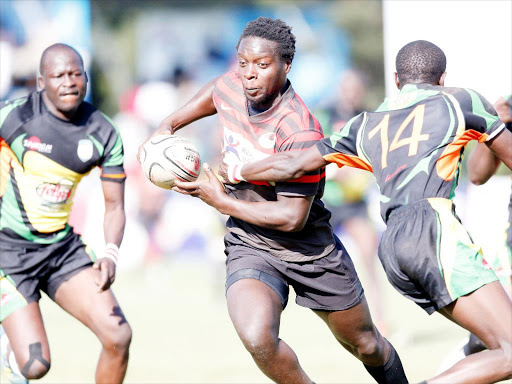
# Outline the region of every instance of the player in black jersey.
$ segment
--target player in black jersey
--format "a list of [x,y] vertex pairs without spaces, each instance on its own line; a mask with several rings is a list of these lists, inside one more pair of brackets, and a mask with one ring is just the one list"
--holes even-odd
[[[229,233],[224,237],[227,269],[226,292],[229,314],[237,332],[259,368],[272,380],[279,383],[312,383],[302,368],[295,353],[279,336],[281,315],[287,304],[290,284],[295,289],[297,304],[313,310],[327,325],[339,343],[365,364],[367,370],[378,383],[407,383],[399,357],[392,345],[382,336],[374,325],[360,282],[350,257],[333,233],[328,221],[330,215],[320,200],[324,185],[324,171],[316,171],[290,183],[240,183],[225,189],[210,171],[206,171],[210,180],[180,185],[229,216],[227,224]],[[218,113],[222,123],[223,155],[245,161],[264,158],[276,152],[305,150],[323,138],[322,128],[294,90],[287,78],[295,51],[295,40],[290,27],[280,20],[260,17],[246,25],[237,47],[238,71],[226,73],[205,86],[191,101],[163,121],[159,133],[173,133],[182,127],[202,117]],[[199,188],[202,194],[194,193]]]
[[[82,58],[71,46],[56,44],[47,48],[41,56],[39,85],[42,92],[34,92],[23,98],[0,104],[0,283],[1,305],[0,320],[10,343],[2,336],[3,363],[14,373],[27,379],[42,378],[50,368],[50,350],[39,306],[40,290],[46,292],[57,304],[92,330],[103,345],[96,371],[95,382],[118,383],[123,381],[127,367],[131,330],[110,288],[115,278],[118,247],[121,243],[125,226],[123,148],[119,133],[110,119],[84,100],[87,83]],[[102,186],[105,201],[104,234],[107,246],[98,259],[68,224],[74,192],[80,180],[96,166],[101,167]],[[79,356],[79,347],[73,353]]]
[[357,167],[373,172],[380,188],[382,216],[387,226],[379,247],[379,255],[389,280],[396,289],[422,307],[429,314],[436,311],[475,334],[486,344],[489,349],[465,358],[446,371],[427,381],[433,383],[494,382],[512,377],[512,304],[495,274],[483,260],[481,249],[474,244],[457,217],[452,203],[464,147],[469,140],[474,139],[485,143],[508,167],[512,169],[512,133],[507,130],[490,104],[477,93],[469,89],[444,87],[446,57],[440,48],[428,41],[415,41],[404,46],[397,55],[395,81],[401,93],[388,99],[374,112],[365,112],[351,119],[341,131],[306,151],[277,154],[264,160],[241,166],[239,179],[277,181],[294,179],[331,162]]

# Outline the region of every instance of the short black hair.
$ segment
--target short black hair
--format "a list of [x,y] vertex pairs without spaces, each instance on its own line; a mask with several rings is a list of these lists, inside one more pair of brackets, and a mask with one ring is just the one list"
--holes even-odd
[[262,38],[271,41],[277,42],[278,48],[277,47],[278,53],[282,59],[292,61],[295,53],[295,45],[296,39],[291,30],[292,28],[280,19],[274,19],[260,16],[255,20],[249,22],[244,29],[236,46],[236,50],[238,50],[240,43],[242,39],[251,36]]
[[418,40],[409,43],[402,47],[398,53],[396,59],[396,69],[399,79],[402,84],[410,83],[415,84],[422,83],[437,84],[446,69],[446,57],[443,51],[438,46],[428,41],[422,40]]

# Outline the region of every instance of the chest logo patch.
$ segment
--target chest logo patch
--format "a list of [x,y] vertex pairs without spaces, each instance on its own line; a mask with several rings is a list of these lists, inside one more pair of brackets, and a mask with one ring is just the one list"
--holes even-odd
[[30,138],[26,139],[23,140],[23,146],[31,150],[43,153],[51,153],[52,149],[52,145],[50,144],[43,143],[39,137],[35,136],[31,136]]
[[46,203],[55,204],[65,203],[71,195],[73,188],[73,182],[66,179],[62,179],[58,184],[46,183],[41,184],[37,188],[37,193]]
[[77,154],[80,160],[85,163],[91,159],[93,154],[93,144],[91,140],[87,139],[83,139],[78,141]]

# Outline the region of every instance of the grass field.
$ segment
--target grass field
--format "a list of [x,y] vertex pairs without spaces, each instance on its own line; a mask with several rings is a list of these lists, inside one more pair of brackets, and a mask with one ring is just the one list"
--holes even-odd
[[[133,339],[126,384],[163,383],[271,383],[258,369],[238,338],[227,313],[224,292],[224,258],[221,251],[208,250],[216,257],[205,257],[203,261],[183,255],[175,260],[134,269],[120,269],[113,289],[133,329]],[[399,295],[387,281],[379,263],[378,268],[386,309],[385,317],[391,328],[386,336],[398,351],[409,379],[412,384],[433,376],[444,357],[454,349],[468,333],[437,314],[429,316],[413,303]],[[292,289],[289,303],[282,317],[280,336],[295,350],[304,369],[316,383],[372,383],[372,379],[358,361],[338,345],[323,322],[310,311],[295,304]],[[100,346],[93,334],[44,296],[41,305],[52,354],[52,368],[40,383],[92,383]],[[477,201],[488,201],[486,205],[472,204],[467,223],[478,243],[496,244],[497,233],[501,235],[506,213],[501,207],[507,206],[510,190],[510,179],[504,176],[501,180],[495,177],[488,184],[471,191]],[[373,282],[367,280],[360,262],[349,241],[342,239],[350,252],[364,286],[369,287]],[[490,212],[499,213],[500,217],[491,216]],[[6,380],[0,374],[0,384]],[[129,246],[124,252],[134,251]],[[494,196],[490,201],[486,196]]]
[[[227,313],[224,295],[224,271],[221,265],[203,264],[199,262],[161,264],[121,273],[114,286],[114,290],[133,329],[133,339],[129,366],[126,378],[126,383],[267,383],[271,382],[257,368],[236,335]],[[388,310],[386,314],[392,328],[387,338],[397,347],[410,381],[417,382],[433,375],[443,357],[457,345],[466,333],[437,314],[429,317],[412,303],[401,296],[384,280],[384,296]],[[302,365],[311,378],[318,383],[372,383],[371,378],[360,363],[338,345],[323,322],[307,309],[297,306],[292,296],[282,318],[281,336],[296,352]],[[50,342],[52,357],[52,368],[40,383],[91,383],[94,379],[94,370],[101,346],[93,334],[45,297],[41,302],[44,319]]]

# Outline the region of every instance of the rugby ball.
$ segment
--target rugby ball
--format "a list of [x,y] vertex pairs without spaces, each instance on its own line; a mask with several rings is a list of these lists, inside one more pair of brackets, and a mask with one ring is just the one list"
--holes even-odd
[[156,135],[145,143],[140,155],[140,160],[144,174],[151,182],[159,187],[166,189],[171,189],[174,185],[176,180],[183,181],[195,181],[200,174],[201,162],[199,153],[192,143],[186,138],[176,135]]

